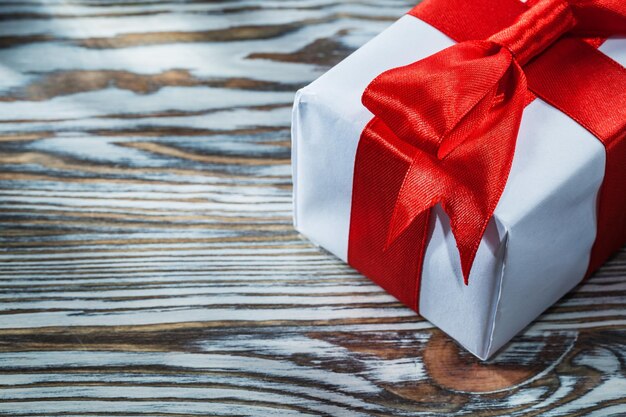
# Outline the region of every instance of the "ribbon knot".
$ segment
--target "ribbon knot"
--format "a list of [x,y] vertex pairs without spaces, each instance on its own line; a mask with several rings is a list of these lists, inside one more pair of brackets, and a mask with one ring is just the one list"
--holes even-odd
[[576,18],[568,2],[564,0],[543,0],[537,2],[519,17],[515,24],[491,36],[488,40],[505,47],[510,51],[519,65],[523,66],[553,43],[561,36],[576,26]]
[[626,9],[622,0],[574,0],[570,3],[564,0],[536,0],[512,25],[486,39],[462,42],[417,62],[382,73],[372,81],[363,94],[362,103],[376,116],[368,128],[380,136],[393,135],[413,148],[414,152],[396,199],[384,249],[389,248],[417,217],[438,203],[448,214],[459,252],[464,279],[467,285],[472,264],[484,232],[505,187],[513,158],[517,135],[524,107],[530,96],[523,67],[567,32],[579,30],[588,33],[601,33],[597,19],[585,19],[587,15],[605,16],[612,30],[626,33]]

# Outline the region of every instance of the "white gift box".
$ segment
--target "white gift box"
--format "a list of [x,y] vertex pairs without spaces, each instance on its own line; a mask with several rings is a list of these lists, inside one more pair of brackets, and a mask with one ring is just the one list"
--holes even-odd
[[[569,117],[537,98],[524,111],[512,167],[506,187],[479,248],[467,286],[463,283],[458,252],[446,214],[436,206],[423,265],[420,296],[420,314],[481,359],[487,359],[540,314],[579,283],[585,274],[596,233],[596,204],[598,192],[604,175],[605,151],[599,140]],[[417,18],[406,15],[331,70],[297,93],[294,106],[292,128],[292,156],[294,187],[294,223],[297,230],[341,259],[347,261],[353,175],[357,145],[362,131],[372,115],[361,103],[361,96],[370,81],[385,70],[409,64],[454,44],[453,40]],[[626,40],[610,39],[599,49],[622,64],[626,65]]]

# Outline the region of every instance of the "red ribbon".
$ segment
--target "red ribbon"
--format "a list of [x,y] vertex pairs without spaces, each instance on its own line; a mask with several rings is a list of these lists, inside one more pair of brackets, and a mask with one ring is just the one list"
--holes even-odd
[[596,270],[626,239],[626,69],[595,49],[603,40],[594,38],[626,33],[626,2],[619,0],[532,0],[527,4],[514,0],[428,0],[414,8],[410,14],[430,24],[460,43],[415,63],[386,71],[374,79],[363,94],[362,103],[375,115],[361,134],[356,156],[348,255],[348,262],[417,312],[422,264],[428,237],[430,208],[439,203],[448,215],[459,252],[463,276],[466,284],[480,242],[506,184],[514,153],[517,135],[524,107],[538,96],[568,115],[596,136],[605,146],[607,153],[606,171],[599,198],[597,238],[592,251],[589,272]]

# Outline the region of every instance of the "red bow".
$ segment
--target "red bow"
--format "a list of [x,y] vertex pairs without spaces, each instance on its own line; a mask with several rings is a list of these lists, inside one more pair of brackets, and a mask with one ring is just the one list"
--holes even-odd
[[[423,256],[429,209],[439,203],[448,215],[459,251],[464,279],[466,285],[480,241],[505,187],[513,158],[518,131],[524,107],[535,97],[530,90],[570,115],[606,143],[623,131],[624,117],[607,128],[597,114],[602,108],[592,114],[577,103],[572,105],[554,85],[553,71],[544,71],[547,64],[530,62],[566,33],[570,36],[606,36],[626,33],[626,2],[622,0],[537,0],[528,5],[503,3],[502,8],[510,14],[522,9],[514,23],[483,40],[464,41],[415,63],[386,71],[373,80],[363,94],[362,102],[375,116],[365,129],[359,147],[368,148],[367,142],[386,142],[387,152],[403,149],[399,153],[411,155],[402,168],[402,182],[392,191],[366,191],[392,195],[393,206],[378,209],[360,192],[369,180],[358,178],[367,170],[377,170],[383,177],[387,171],[367,163],[359,153],[375,152],[358,149],[349,252],[350,262],[389,290],[397,286],[389,270],[392,262],[401,262],[401,258],[416,256],[411,246],[401,243],[396,255],[391,253],[399,238],[418,223],[420,231],[407,241],[422,241],[419,256]],[[454,38],[454,32],[472,31],[455,28],[453,8],[460,4],[458,0],[433,0],[411,12]],[[371,233],[372,226],[368,224],[374,222],[379,235],[381,223],[388,230],[382,246]],[[500,5],[477,0],[479,12],[472,11],[474,19],[484,18],[480,9]],[[440,17],[442,5],[448,5],[443,16],[452,11],[452,17]],[[410,273],[421,272],[420,260]],[[576,40],[576,53],[580,56],[580,41]],[[560,42],[559,48],[566,48],[568,42]],[[549,61],[553,53],[538,61]],[[608,102],[620,101],[614,95]],[[387,266],[373,266],[383,261]]]

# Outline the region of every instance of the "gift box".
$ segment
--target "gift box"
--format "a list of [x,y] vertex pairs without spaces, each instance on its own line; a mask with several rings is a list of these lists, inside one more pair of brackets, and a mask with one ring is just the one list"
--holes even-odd
[[[624,132],[626,93],[626,40],[618,37],[603,39],[624,29],[621,10],[610,10],[606,19],[606,3],[594,9],[594,2],[537,1],[525,5],[514,0],[426,0],[335,67],[296,94],[292,126],[292,156],[294,188],[294,227],[315,243],[348,262],[480,358],[487,359],[550,306],[579,283],[626,240],[626,158]],[[444,198],[424,202],[415,200],[426,182],[437,188],[447,173],[424,174],[431,159],[436,165],[476,139],[465,131],[465,112],[449,136],[433,144],[416,136],[427,130],[456,110],[446,108],[448,95],[466,97],[483,73],[470,65],[463,77],[443,82],[440,97],[427,88],[459,65],[447,55],[436,61],[423,61],[465,39],[490,39],[487,48],[504,44],[508,51],[487,52],[488,58],[510,52],[515,62],[499,76],[520,78],[525,95],[518,120],[508,106],[498,110],[507,126],[485,126],[477,141],[499,129],[507,134],[491,138],[493,145],[478,157],[470,152],[459,163],[467,163],[468,172],[501,157],[496,152],[508,153],[497,176],[504,187],[488,197],[477,248],[462,248],[463,216]],[[511,33],[510,27],[528,25],[515,36],[526,36],[541,18],[553,20],[552,28],[536,30],[526,45],[536,45],[544,34],[554,37],[525,56],[527,49],[515,49],[501,39]],[[503,102],[514,109],[513,96],[499,84],[486,108],[480,103],[470,111],[479,119]],[[455,198],[485,203],[476,197],[463,196],[465,179],[457,184],[453,178],[446,189]],[[585,43],[586,47],[575,45],[560,55],[553,50],[567,48],[566,42]],[[412,122],[414,101],[424,109]],[[611,70],[595,64],[600,52]],[[399,110],[392,115],[385,106],[389,103]],[[512,143],[509,151],[500,149],[503,142]],[[575,77],[589,77],[597,81],[582,82]],[[431,78],[413,88],[419,77]],[[605,33],[595,27],[599,24],[608,26]],[[414,205],[421,206],[420,213],[412,213]],[[407,67],[402,74],[388,71]],[[481,178],[488,186],[492,186],[491,178]],[[610,124],[610,132],[597,132]],[[418,178],[413,185],[408,175]],[[450,212],[459,218],[451,222]]]

